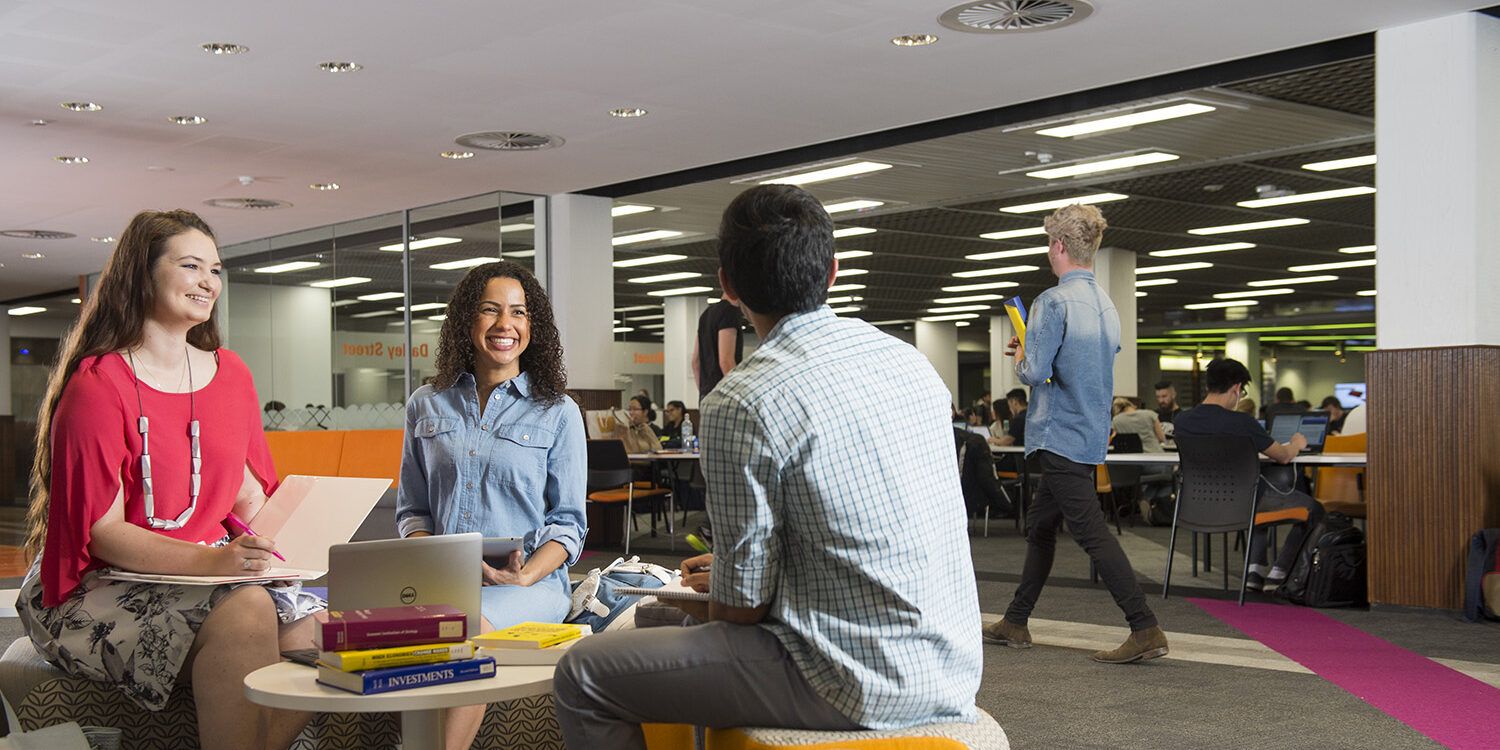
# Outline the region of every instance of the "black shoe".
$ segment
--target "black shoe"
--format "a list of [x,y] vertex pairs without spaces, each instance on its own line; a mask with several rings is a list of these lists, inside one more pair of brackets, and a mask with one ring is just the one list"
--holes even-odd
[[1264,584],[1264,588],[1268,590],[1278,588],[1285,583],[1285,576],[1275,577],[1268,575],[1265,579]]
[[1264,589],[1266,581],[1264,577],[1260,574],[1255,572],[1250,572],[1246,578],[1245,583],[1245,588],[1250,591],[1260,592]]

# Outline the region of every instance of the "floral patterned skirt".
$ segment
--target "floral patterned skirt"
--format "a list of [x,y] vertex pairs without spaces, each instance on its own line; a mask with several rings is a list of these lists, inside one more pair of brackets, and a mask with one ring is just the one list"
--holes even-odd
[[115,685],[137,704],[151,711],[161,710],[167,703],[199,628],[217,603],[238,585],[261,585],[272,596],[281,623],[288,623],[326,608],[326,600],[302,590],[300,583],[235,584],[196,586],[105,580],[99,576],[109,570],[90,571],[63,604],[52,608],[44,607],[38,559],[24,579],[16,605],[21,624],[34,645],[47,660],[70,675]]

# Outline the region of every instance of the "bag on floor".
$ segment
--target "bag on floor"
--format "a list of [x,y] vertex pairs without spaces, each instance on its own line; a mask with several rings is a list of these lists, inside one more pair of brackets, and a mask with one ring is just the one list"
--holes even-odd
[[1471,538],[1467,563],[1464,610],[1466,620],[1478,623],[1482,618],[1500,619],[1500,565],[1500,529],[1484,529],[1474,534]]
[[1326,515],[1308,534],[1285,583],[1278,589],[1278,595],[1292,603],[1312,607],[1358,606],[1367,603],[1366,545],[1363,533],[1346,514],[1334,512]]
[[[659,565],[640,562],[638,555],[627,558],[618,558],[608,566],[591,570],[584,579],[573,587],[571,610],[564,622],[589,624],[595,633],[602,632],[639,601],[640,596],[621,594],[616,590],[621,587],[658,588],[672,581],[677,573]],[[626,622],[632,622],[634,618],[627,618]]]

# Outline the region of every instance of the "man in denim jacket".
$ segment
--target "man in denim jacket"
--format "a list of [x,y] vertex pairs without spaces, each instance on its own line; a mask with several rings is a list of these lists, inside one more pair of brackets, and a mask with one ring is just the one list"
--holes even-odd
[[1049,240],[1048,260],[1060,283],[1034,299],[1023,347],[1014,337],[1006,353],[1014,357],[1017,377],[1034,390],[1027,418],[1026,456],[1041,466],[1041,479],[1029,516],[1028,549],[1020,583],[1003,619],[985,628],[986,641],[1024,649],[1032,644],[1026,624],[1052,568],[1058,527],[1065,518],[1074,537],[1094,561],[1117,605],[1124,611],[1132,633],[1121,647],[1092,655],[1097,662],[1124,663],[1162,657],[1168,650],[1166,638],[1148,605],[1123,549],[1109,531],[1095,495],[1093,468],[1105,460],[1110,427],[1114,356],[1119,352],[1120,321],[1113,303],[1098,285],[1092,269],[1106,223],[1101,212],[1091,205],[1070,205],[1059,209],[1044,221]]

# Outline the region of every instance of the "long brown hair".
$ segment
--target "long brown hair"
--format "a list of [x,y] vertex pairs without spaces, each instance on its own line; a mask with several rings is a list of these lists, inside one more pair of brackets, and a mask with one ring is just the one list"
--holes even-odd
[[533,397],[542,403],[553,404],[560,402],[566,389],[566,374],[560,337],[550,303],[545,291],[532,273],[518,264],[502,261],[478,266],[469,271],[454,289],[439,336],[437,355],[437,374],[427,381],[439,389],[451,387],[462,373],[474,371],[474,346],[470,338],[470,329],[478,313],[479,304],[488,281],[495,278],[512,278],[520,283],[524,292],[530,326],[530,341],[520,357],[520,369],[528,374]]
[[[155,304],[153,270],[169,239],[195,229],[214,239],[214,233],[200,217],[187,210],[165,211],[142,211],[129,222],[81,311],[79,319],[65,337],[39,409],[36,430],[35,460],[30,475],[30,505],[27,517],[28,529],[25,551],[28,559],[36,560],[45,545],[50,500],[52,420],[62,394],[83,358],[140,345],[145,321]],[[221,347],[215,307],[207,321],[188,330],[187,342],[202,350],[213,351]]]

